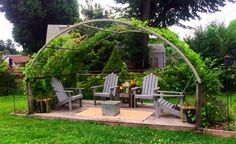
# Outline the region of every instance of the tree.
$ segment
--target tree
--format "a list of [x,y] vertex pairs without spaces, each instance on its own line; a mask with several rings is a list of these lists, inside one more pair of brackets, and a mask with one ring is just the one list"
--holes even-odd
[[5,12],[6,18],[14,24],[13,32],[13,36],[16,42],[17,42],[23,46],[24,52],[29,53],[37,52],[45,43],[47,27],[48,24],[73,24],[77,16],[78,18],[78,9],[77,0],[59,0],[55,1],[41,0],[0,0],[0,11]]
[[119,51],[118,48],[115,47],[113,50],[113,51],[108,61],[103,69],[103,72],[115,72],[120,71],[123,65],[123,62]]
[[140,20],[146,20],[149,22],[150,26],[159,27],[165,27],[170,26],[176,24],[184,26],[180,23],[180,20],[184,20],[184,21],[197,18],[200,19],[199,13],[213,13],[220,10],[219,9],[219,8],[225,5],[226,1],[233,1],[231,0],[178,0],[115,0],[117,3],[128,4],[128,7],[125,8],[126,13],[127,12],[125,16],[130,17],[134,17]]
[[0,40],[0,52],[2,52],[2,54],[18,54],[18,50],[17,52],[15,45],[16,46],[12,40],[11,39],[7,39],[5,43],[3,40]]
[[2,40],[0,40],[0,51],[3,51],[5,48],[5,42]]
[[81,5],[82,10],[81,11],[82,15],[86,18],[84,19],[87,20],[96,19],[109,18],[109,15],[111,15],[111,11],[110,13],[109,11],[104,9],[101,5],[97,3],[93,4],[93,0],[86,0],[86,6]]
[[193,37],[189,37],[185,39],[185,41],[190,47],[192,49],[196,52],[200,54],[202,57],[207,58],[205,57],[210,57],[214,59],[219,58],[223,58],[227,50],[226,43],[226,38],[227,40],[226,34],[227,30],[223,23],[219,24],[214,22],[212,22],[205,28],[204,28],[201,26],[196,29]]
[[201,26],[195,30],[194,35],[193,37],[189,37],[185,39],[185,42],[189,44],[190,48],[201,55],[201,56],[205,58],[208,57],[215,59],[221,59],[227,54],[234,56],[235,59],[236,57],[236,20],[232,20],[227,28],[223,23],[219,23],[213,22],[209,24],[206,28],[201,27]]
[[236,19],[234,20],[232,20],[227,28],[227,36],[226,34],[227,38],[226,46],[227,48],[227,54],[233,55],[236,60]]

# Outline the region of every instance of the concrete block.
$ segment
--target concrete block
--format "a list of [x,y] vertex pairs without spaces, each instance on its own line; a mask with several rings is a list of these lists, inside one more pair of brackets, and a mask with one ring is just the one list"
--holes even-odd
[[102,110],[102,115],[107,116],[114,116],[120,113],[120,106],[121,102],[119,101],[104,101],[106,102],[102,102],[101,106]]

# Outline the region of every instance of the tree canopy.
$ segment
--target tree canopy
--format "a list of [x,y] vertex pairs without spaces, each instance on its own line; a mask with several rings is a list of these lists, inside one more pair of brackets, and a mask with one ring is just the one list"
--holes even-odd
[[116,46],[113,50],[111,55],[108,61],[104,67],[103,70],[103,72],[111,72],[111,71],[115,72],[119,71],[118,72],[121,70],[123,63],[120,53],[117,47]]
[[0,52],[3,54],[18,54],[18,52],[15,47],[16,46],[12,40],[11,39],[7,39],[5,43],[3,40],[0,40]]
[[226,1],[233,1],[231,0],[167,0],[115,0],[117,3],[128,4],[128,7],[125,8],[127,18],[128,17],[134,17],[140,20],[148,20],[151,27],[152,26],[161,27],[165,27],[170,26],[176,24],[183,25],[179,22],[182,20],[187,21],[185,20],[197,19],[195,18],[200,19],[199,13],[213,13],[220,10],[219,9],[219,8],[225,5]]
[[13,36],[16,42],[22,45],[25,53],[30,53],[37,52],[42,46],[45,43],[47,27],[48,24],[73,24],[77,16],[78,18],[78,9],[77,0],[59,0],[55,1],[39,0],[0,0],[0,11],[5,13],[7,19],[14,25],[13,32]]
[[231,21],[228,27],[227,28],[227,35],[226,35],[228,39],[227,40],[226,46],[227,48],[227,53],[233,55],[236,60],[236,19],[232,21]]
[[236,43],[236,36],[235,38],[236,32],[236,20],[232,20],[228,27],[221,23],[211,22],[205,29],[201,26],[196,29],[193,37],[189,37],[185,39],[185,40],[194,51],[198,53],[203,57],[205,58],[209,57],[215,59],[221,59],[227,54],[233,55],[236,59],[236,49],[235,51]]
[[81,5],[81,9],[82,7],[81,12],[82,14],[85,18],[85,20],[96,19],[109,18],[109,15],[111,15],[111,11],[110,13],[109,11],[104,9],[101,5],[97,3],[93,4],[93,2],[92,4],[93,0],[86,0],[86,6]]

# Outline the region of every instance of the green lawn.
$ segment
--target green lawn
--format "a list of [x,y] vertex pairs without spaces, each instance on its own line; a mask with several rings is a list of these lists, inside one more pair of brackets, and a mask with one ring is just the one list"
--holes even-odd
[[[115,143],[123,143],[121,144],[130,143],[168,143],[187,143],[185,144],[194,143],[204,143],[227,143],[231,144],[236,143],[236,139],[232,138],[223,138],[202,134],[191,132],[181,132],[171,131],[157,130],[145,128],[133,128],[121,126],[109,126],[95,123],[91,122],[75,122],[60,120],[43,120],[34,118],[26,117],[20,117],[14,116],[9,114],[13,109],[12,97],[0,97],[0,144],[23,143],[57,143],[55,144],[64,143],[108,143],[106,144]],[[16,96],[16,105],[18,111],[24,111],[26,107],[26,101],[24,96]]]

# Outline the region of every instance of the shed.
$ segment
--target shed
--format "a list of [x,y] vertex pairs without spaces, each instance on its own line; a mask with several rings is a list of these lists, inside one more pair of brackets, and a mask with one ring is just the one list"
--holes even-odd
[[149,48],[150,46],[149,59],[149,64],[151,67],[155,67],[164,68],[166,63],[166,58],[165,54],[166,52],[165,48],[163,44],[148,44]]

